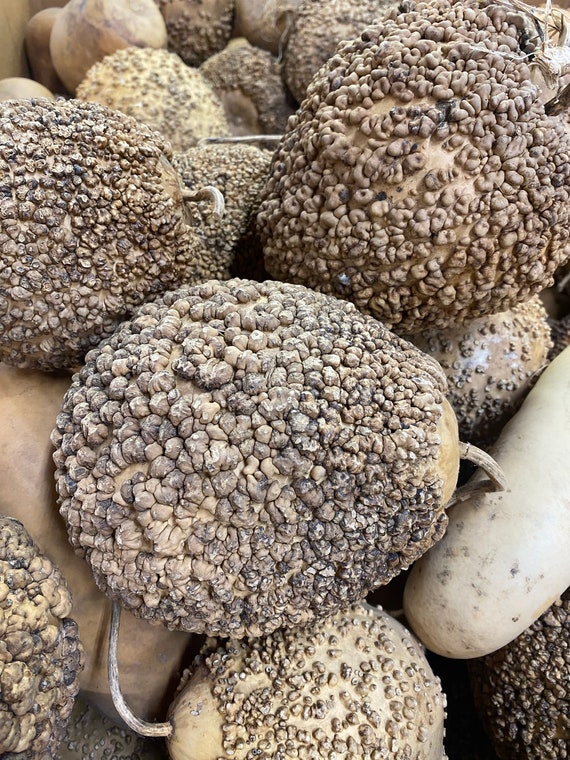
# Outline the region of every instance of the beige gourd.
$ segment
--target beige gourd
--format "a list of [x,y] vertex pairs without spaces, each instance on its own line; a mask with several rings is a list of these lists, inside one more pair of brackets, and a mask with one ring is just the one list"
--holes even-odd
[[50,38],[55,20],[62,10],[60,7],[47,7],[34,14],[27,23],[24,32],[24,46],[32,77],[53,93],[65,95],[66,89],[56,72],[53,64],[50,49]]
[[[447,657],[471,658],[485,655],[507,644],[534,622],[570,585],[570,350],[568,346],[544,371],[517,413],[506,426],[489,452],[504,472],[508,488],[501,492],[478,492],[450,509],[448,529],[444,537],[414,564],[404,589],[404,611],[409,624],[428,649]],[[475,487],[481,475],[476,474],[471,483]]]
[[37,81],[24,77],[9,77],[0,80],[0,101],[24,98],[22,99],[37,98],[45,98],[54,99],[54,94],[43,85]]
[[116,50],[130,46],[164,48],[167,43],[166,25],[158,7],[152,0],[69,0],[54,20],[50,38],[50,51],[53,67],[68,91],[72,94],[91,66]]
[[[116,649],[120,614],[119,602],[114,602],[109,651],[109,677],[118,711],[130,728],[144,736],[163,737],[171,760],[218,760],[223,757],[244,760],[258,756],[318,758],[347,757],[412,757],[427,760],[440,760],[443,756],[444,723],[446,698],[419,642],[400,622],[380,608],[360,602],[315,625],[279,629],[269,636],[207,640],[191,667],[184,673],[177,696],[169,708],[167,722],[153,724],[138,719],[124,699],[120,690]],[[306,754],[308,741],[312,752]]]

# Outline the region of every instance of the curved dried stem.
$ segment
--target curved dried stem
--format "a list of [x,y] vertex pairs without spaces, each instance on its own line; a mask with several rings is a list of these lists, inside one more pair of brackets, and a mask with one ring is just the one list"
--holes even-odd
[[469,443],[459,442],[459,452],[460,458],[471,462],[481,468],[489,478],[494,486],[494,490],[501,491],[506,489],[507,485],[506,478],[501,468],[491,455],[479,448]]
[[172,736],[173,728],[171,722],[159,723],[151,723],[136,716],[128,705],[120,689],[118,669],[118,643],[121,607],[117,601],[112,602],[109,642],[108,663],[108,675],[112,699],[115,707],[119,715],[128,727],[142,736],[156,738]]
[[182,196],[185,201],[191,201],[208,200],[212,201],[212,213],[219,217],[223,216],[225,209],[225,200],[223,195],[219,189],[210,185],[206,185],[195,191],[191,190],[188,187],[182,194]]
[[465,500],[476,494],[493,491],[504,491],[507,487],[507,481],[503,471],[493,457],[481,449],[469,443],[459,442],[459,452],[460,458],[471,462],[482,469],[488,477],[481,480],[471,480],[464,485],[456,489],[447,507],[452,506],[457,503]]

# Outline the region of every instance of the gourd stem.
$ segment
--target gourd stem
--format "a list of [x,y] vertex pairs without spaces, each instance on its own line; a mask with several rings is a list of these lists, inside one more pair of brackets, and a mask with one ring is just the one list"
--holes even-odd
[[504,491],[507,487],[507,481],[504,473],[498,463],[494,460],[492,456],[472,444],[466,443],[459,441],[459,452],[460,458],[471,462],[481,468],[489,478],[481,480],[479,479],[471,480],[464,485],[456,489],[450,501],[446,506],[448,508],[479,493],[493,491]]
[[500,491],[505,490],[507,486],[507,481],[503,471],[499,465],[490,454],[469,443],[459,442],[459,452],[460,458],[471,462],[481,468],[493,483],[495,490]]
[[213,214],[219,217],[223,216],[225,209],[225,200],[223,195],[219,189],[210,185],[206,185],[195,191],[188,189],[184,190],[181,197],[186,201],[211,200],[213,205],[212,210]]
[[108,675],[111,693],[114,705],[119,715],[128,727],[142,736],[155,738],[172,736],[173,727],[170,722],[160,723],[151,723],[136,716],[126,702],[120,688],[118,670],[118,643],[121,607],[117,601],[112,601],[108,659]]

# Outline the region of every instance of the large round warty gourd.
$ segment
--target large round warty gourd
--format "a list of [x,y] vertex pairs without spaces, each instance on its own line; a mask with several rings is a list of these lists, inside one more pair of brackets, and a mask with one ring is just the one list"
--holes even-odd
[[532,81],[541,59],[539,34],[531,17],[506,3],[481,5],[477,0],[436,0],[432,2],[404,2],[341,47],[315,75],[276,152],[258,216],[267,272],[277,279],[297,283],[353,301],[361,311],[372,314],[401,335],[441,327],[509,309],[552,284],[555,270],[570,256],[570,139],[562,117],[547,107],[551,93]]
[[459,462],[456,419],[445,397],[445,378],[437,362],[348,303],[295,285],[234,279],[181,288],[139,308],[107,341],[90,352],[65,397],[53,436],[57,488],[71,543],[87,559],[102,590],[137,615],[164,623],[167,627],[228,636],[257,635],[327,617],[408,567],[443,535],[447,519],[444,508],[455,487]]
[[0,102],[0,360],[14,366],[40,369],[69,368],[81,363],[87,350],[107,335],[140,303],[190,277],[196,263],[188,263],[192,237],[180,179],[169,162],[173,149],[159,133],[125,115],[98,104],[71,100],[28,99]]

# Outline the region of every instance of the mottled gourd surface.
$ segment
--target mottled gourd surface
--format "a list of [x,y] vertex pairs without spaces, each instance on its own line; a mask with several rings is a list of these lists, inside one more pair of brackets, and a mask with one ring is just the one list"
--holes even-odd
[[294,109],[293,100],[288,93],[282,75],[282,69],[280,61],[268,51],[255,47],[242,37],[234,40],[223,50],[207,59],[200,67],[200,71],[223,102],[227,118],[235,135],[268,134],[278,134],[284,131],[289,117]]
[[560,115],[547,115],[541,89],[532,82],[532,60],[539,38],[533,21],[503,4],[481,7],[474,0],[415,3],[406,1],[340,48],[316,74],[276,153],[258,217],[268,273],[279,279],[298,283],[351,300],[364,312],[371,313],[401,335],[461,323],[465,320],[508,309],[550,285],[556,268],[570,256],[570,140]]
[[441,537],[446,524],[438,459],[443,437],[438,429],[446,385],[444,375],[436,362],[349,303],[295,285],[239,280],[214,281],[168,293],[142,307],[103,344],[90,352],[66,395],[54,434],[57,489],[72,545],[88,559],[100,588],[138,615],[176,628],[222,635],[255,635],[325,617],[396,576]]

